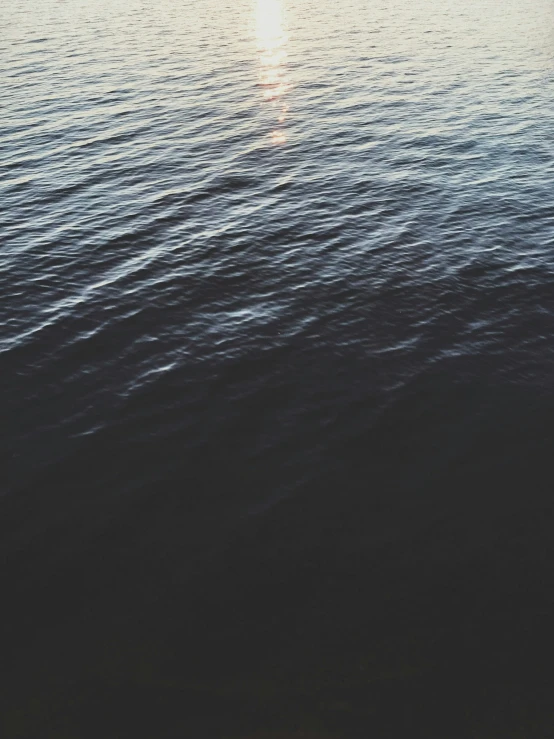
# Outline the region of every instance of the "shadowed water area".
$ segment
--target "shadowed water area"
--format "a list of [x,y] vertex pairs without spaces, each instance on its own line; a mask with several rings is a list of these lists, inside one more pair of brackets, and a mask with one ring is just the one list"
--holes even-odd
[[264,0],[97,0],[13,0],[0,6],[0,267],[1,469],[0,526],[2,735],[10,739],[166,737],[205,739],[505,739],[554,737],[554,505],[554,9],[550,1]]

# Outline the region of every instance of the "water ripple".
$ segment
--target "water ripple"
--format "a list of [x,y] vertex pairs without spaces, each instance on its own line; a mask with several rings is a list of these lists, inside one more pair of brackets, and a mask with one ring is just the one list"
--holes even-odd
[[[198,436],[181,445],[217,444],[217,414],[201,404],[221,386],[230,388],[218,420],[232,434],[250,422],[260,433],[256,454],[262,456],[295,438],[293,418],[304,417],[306,460],[347,433],[341,424],[323,441],[319,431],[352,404],[349,385],[368,408],[368,424],[376,407],[390,407],[394,394],[433,367],[445,365],[459,378],[480,374],[521,383],[544,382],[552,368],[554,205],[551,184],[554,169],[552,17],[546,0],[520,6],[515,3],[414,4],[349,1],[340,5],[303,0],[174,3],[45,1],[28,13],[28,0],[16,0],[0,10],[4,33],[0,54],[5,106],[0,124],[0,265],[1,355],[9,376],[5,389],[9,448],[20,450],[8,461],[10,484],[18,488],[26,478],[24,459],[31,456],[38,468],[62,454],[69,438],[85,439],[121,427],[131,439],[139,414],[153,437],[182,433],[197,418]],[[280,399],[282,425],[264,433],[251,402],[263,405],[272,394]],[[263,25],[263,12],[279,13],[279,28]],[[181,417],[170,408],[191,410],[188,418]],[[148,396],[153,407],[137,411]],[[350,380],[332,382],[344,372]]]

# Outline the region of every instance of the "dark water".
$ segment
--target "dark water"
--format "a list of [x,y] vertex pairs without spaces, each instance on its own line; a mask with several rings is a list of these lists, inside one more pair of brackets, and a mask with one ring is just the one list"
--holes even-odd
[[0,503],[4,688],[1,713],[6,737],[427,737],[553,737],[554,492],[554,10],[549,0],[422,3],[313,0],[57,1],[16,0],[0,6],[0,288],[2,395],[2,497]]

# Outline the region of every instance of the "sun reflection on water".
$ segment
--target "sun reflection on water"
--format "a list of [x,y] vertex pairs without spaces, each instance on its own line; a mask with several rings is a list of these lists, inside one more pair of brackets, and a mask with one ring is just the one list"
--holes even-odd
[[284,144],[287,139],[284,127],[288,112],[288,108],[284,96],[291,86],[287,78],[286,59],[286,44],[288,39],[285,27],[283,0],[257,0],[256,20],[257,30],[257,41],[260,65],[259,74],[259,83],[262,89],[264,100],[275,109],[276,126],[271,133],[271,139],[274,144]]

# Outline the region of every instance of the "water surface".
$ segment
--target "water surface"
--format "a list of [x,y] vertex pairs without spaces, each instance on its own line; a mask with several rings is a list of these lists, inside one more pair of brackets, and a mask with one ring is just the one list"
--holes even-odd
[[[82,717],[114,700],[106,685],[119,680],[131,705],[174,686],[166,711],[175,726],[186,726],[178,707],[195,685],[192,714],[208,736],[238,735],[282,724],[351,736],[395,736],[415,723],[426,737],[452,735],[452,715],[460,736],[545,736],[549,700],[545,691],[552,598],[551,480],[554,299],[554,14],[549,0],[521,2],[249,0],[180,2],[15,0],[0,7],[0,171],[0,347],[2,367],[3,571],[21,683],[9,705],[10,736],[54,736],[63,723],[73,736],[88,736]],[[42,693],[49,653],[64,654],[45,709],[27,707]],[[229,687],[214,687],[214,673],[232,682],[240,709],[220,707],[221,726],[209,724]],[[113,708],[113,736],[127,736],[126,709]]]

